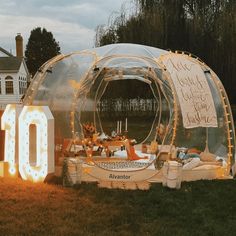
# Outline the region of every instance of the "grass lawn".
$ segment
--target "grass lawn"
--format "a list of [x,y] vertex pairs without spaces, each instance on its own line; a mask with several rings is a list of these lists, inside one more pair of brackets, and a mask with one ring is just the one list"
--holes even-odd
[[153,184],[149,191],[143,191],[137,190],[133,191],[100,189],[94,184],[83,184],[75,188],[66,188],[57,185],[43,184],[35,184],[17,179],[18,180],[0,178],[0,235],[73,235],[175,235],[228,235],[226,236],[236,235],[236,180],[214,181],[200,181],[188,183],[182,183],[182,189],[177,191],[164,188],[159,184]]

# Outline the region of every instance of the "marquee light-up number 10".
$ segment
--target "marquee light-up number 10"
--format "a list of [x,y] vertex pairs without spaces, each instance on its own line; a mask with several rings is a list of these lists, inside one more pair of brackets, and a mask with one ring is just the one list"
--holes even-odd
[[[8,104],[4,112],[2,118],[1,127],[5,132],[5,144],[4,161],[9,163],[9,174],[14,175],[16,171],[16,164],[18,164],[21,177],[26,180],[31,180],[35,182],[43,181],[48,174],[54,172],[54,119],[48,107],[44,106],[24,106],[21,112],[18,112],[19,108],[20,107],[13,104]],[[36,129],[36,140],[32,140],[36,143],[36,163],[32,164],[30,161],[30,156],[34,154],[30,147],[30,133],[34,131],[30,130],[30,125],[35,125]]]

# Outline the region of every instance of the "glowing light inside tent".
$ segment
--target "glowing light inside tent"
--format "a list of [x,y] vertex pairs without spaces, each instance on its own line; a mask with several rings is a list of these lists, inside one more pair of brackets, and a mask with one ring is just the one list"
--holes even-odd
[[[21,175],[23,179],[27,179],[36,182],[44,180],[48,173],[48,150],[49,146],[48,139],[48,119],[42,107],[32,106],[25,106],[22,111],[19,117],[19,170]],[[31,152],[29,143],[30,143],[29,137],[30,133],[30,125],[33,124],[36,126],[36,163],[30,163],[30,156]]]
[[2,116],[1,123],[1,129],[4,130],[5,130],[5,148],[6,146],[4,153],[4,161],[9,163],[9,171],[10,175],[14,176],[16,174],[15,159],[15,150],[16,130],[15,128],[16,124],[16,105],[12,104],[8,104]]

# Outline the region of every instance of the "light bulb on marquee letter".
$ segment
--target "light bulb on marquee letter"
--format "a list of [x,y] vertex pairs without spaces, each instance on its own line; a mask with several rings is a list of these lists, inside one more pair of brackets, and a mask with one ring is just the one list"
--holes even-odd
[[8,104],[2,116],[1,121],[1,129],[4,130],[5,130],[5,141],[4,160],[6,162],[8,162],[9,166],[9,171],[10,175],[15,175],[16,171],[15,162],[15,157],[16,129],[16,105],[14,104]]
[[[33,182],[43,181],[48,174],[54,172],[54,119],[48,107],[44,106],[24,106],[24,107],[19,117],[19,170],[22,178],[25,179],[35,181]],[[30,163],[30,156],[33,155],[30,149],[30,141],[29,139],[31,130],[30,127],[32,124],[36,126],[36,163]]]

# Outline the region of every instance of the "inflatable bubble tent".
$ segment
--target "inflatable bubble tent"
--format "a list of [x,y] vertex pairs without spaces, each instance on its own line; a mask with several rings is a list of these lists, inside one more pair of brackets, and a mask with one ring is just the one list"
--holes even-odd
[[84,124],[92,124],[97,134],[109,137],[113,135],[121,134],[136,140],[136,146],[150,144],[154,140],[161,146],[168,146],[192,148],[202,151],[206,150],[215,155],[224,158],[227,164],[227,171],[234,164],[235,148],[235,140],[234,125],[230,105],[225,91],[221,82],[215,73],[197,57],[181,52],[172,52],[147,46],[132,44],[115,44],[72,53],[67,55],[59,55],[46,62],[37,72],[24,98],[23,105],[48,105],[55,117],[55,131],[56,139],[78,139],[83,140],[85,136]]

